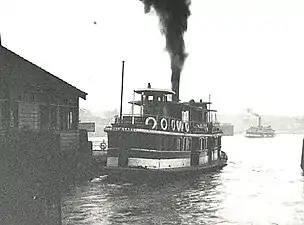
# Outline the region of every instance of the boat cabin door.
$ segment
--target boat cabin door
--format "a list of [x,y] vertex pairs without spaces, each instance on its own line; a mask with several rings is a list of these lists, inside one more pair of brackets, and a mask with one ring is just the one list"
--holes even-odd
[[119,141],[118,158],[118,166],[121,167],[127,167],[128,163],[128,152],[126,144],[126,140],[124,136],[120,134],[118,142]]
[[200,143],[199,138],[193,138],[192,141],[191,158],[191,163],[190,161],[191,166],[198,166],[199,164],[199,158],[200,152],[198,151],[200,146]]

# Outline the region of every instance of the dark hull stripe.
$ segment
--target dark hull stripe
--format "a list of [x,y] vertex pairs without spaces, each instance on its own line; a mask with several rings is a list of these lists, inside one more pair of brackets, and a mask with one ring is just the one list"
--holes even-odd
[[202,134],[184,133],[180,133],[164,131],[153,130],[143,129],[136,129],[138,128],[130,129],[125,129],[121,130],[118,128],[116,128],[108,127],[104,129],[106,133],[114,132],[118,132],[135,133],[139,133],[154,134],[165,135],[169,135],[183,137],[207,137],[218,136],[222,136],[222,133],[214,133],[208,134],[204,133]]
[[[158,151],[152,150],[154,151],[144,150],[128,150],[128,154],[127,152],[129,158],[136,158],[155,159],[171,159],[186,158],[190,158],[191,154],[191,152],[189,151]],[[118,157],[119,154],[118,149],[112,148],[110,149],[108,149],[107,156],[110,157]]]

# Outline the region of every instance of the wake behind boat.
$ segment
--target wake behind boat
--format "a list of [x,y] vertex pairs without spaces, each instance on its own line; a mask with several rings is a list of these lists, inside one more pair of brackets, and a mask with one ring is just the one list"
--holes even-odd
[[[213,121],[216,111],[210,109],[211,102],[196,101],[192,100],[188,102],[178,102],[175,91],[152,88],[150,83],[147,88],[139,89],[134,91],[134,95],[139,95],[141,99],[131,101],[132,107],[132,115],[120,115],[111,126],[108,126],[104,129],[108,136],[108,149],[106,170],[110,177],[121,179],[129,178],[133,179],[144,178],[159,178],[165,176],[188,175],[221,169],[227,165],[227,155],[221,149],[221,139],[222,133],[219,127]],[[139,107],[141,113],[137,114],[134,113],[135,106]]]

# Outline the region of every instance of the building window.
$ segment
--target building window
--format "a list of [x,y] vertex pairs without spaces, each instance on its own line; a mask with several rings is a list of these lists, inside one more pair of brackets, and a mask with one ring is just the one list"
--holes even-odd
[[56,130],[57,128],[58,120],[57,116],[58,110],[58,108],[54,106],[50,106],[50,125],[51,129]]
[[9,113],[8,102],[6,101],[0,101],[0,129],[3,129],[8,128],[9,124]]
[[78,108],[70,108],[69,113],[69,119],[68,117],[69,123],[69,130],[74,130],[78,128]]
[[68,108],[66,107],[60,107],[59,110],[60,126],[60,130],[68,130]]

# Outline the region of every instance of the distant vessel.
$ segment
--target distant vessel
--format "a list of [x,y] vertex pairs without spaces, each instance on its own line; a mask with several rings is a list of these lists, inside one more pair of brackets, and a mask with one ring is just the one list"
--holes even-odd
[[270,125],[266,126],[262,126],[261,123],[261,116],[255,113],[254,113],[250,110],[249,112],[253,115],[257,117],[258,119],[258,125],[256,126],[251,126],[246,130],[245,135],[246,137],[251,138],[271,138],[275,136],[275,131]]
[[219,125],[221,130],[223,134],[223,136],[233,136],[234,134],[234,125],[229,123],[220,123]]
[[[222,133],[212,120],[213,116],[216,111],[210,109],[211,102],[196,101],[183,102],[179,102],[178,94],[178,90],[168,90],[152,88],[149,83],[147,88],[135,90],[132,105],[132,115],[122,115],[122,110],[120,110],[120,115],[111,126],[108,126],[104,129],[108,136],[108,143],[107,164],[105,168],[109,176],[116,179],[131,179],[148,178],[157,179],[164,177],[182,175],[188,176],[194,173],[199,173],[213,171],[220,169],[226,166],[228,157],[221,149],[221,139]],[[140,107],[140,114],[135,116],[134,111],[135,105]],[[135,101],[135,94],[140,95],[140,100]]]

